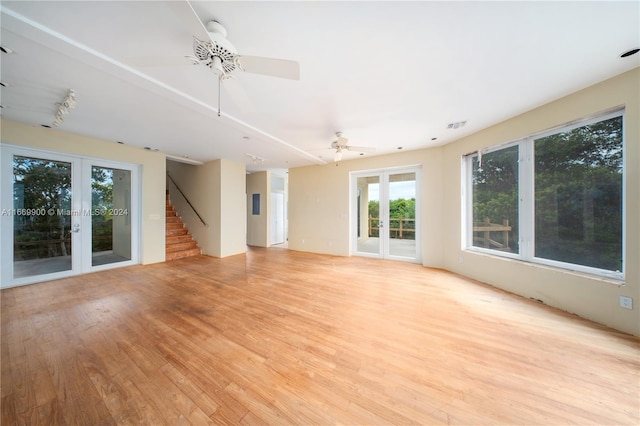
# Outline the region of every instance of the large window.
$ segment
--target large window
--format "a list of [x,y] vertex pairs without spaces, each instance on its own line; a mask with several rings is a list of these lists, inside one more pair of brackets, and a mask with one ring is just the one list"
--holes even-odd
[[472,249],[575,270],[623,278],[623,118],[621,110],[606,115],[572,124],[556,130],[469,155],[465,159],[467,198],[465,247]]
[[517,145],[472,157],[473,230],[473,246],[513,253],[519,253],[518,228],[518,178],[519,148]]

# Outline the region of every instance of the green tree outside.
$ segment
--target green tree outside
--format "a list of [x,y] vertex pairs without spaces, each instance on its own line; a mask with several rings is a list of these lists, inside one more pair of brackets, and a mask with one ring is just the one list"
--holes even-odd
[[[534,185],[535,257],[576,264],[614,271],[622,271],[622,224],[623,220],[622,201],[623,164],[622,117],[608,119],[534,140]],[[503,220],[508,220],[512,230],[509,236],[509,245],[512,252],[518,252],[519,216],[518,160],[520,148],[517,145],[489,153],[473,159],[472,166],[473,201],[473,220],[476,225],[488,218],[493,223],[501,224]],[[474,245],[482,246],[479,242],[482,233],[477,231],[474,235]]]
[[[402,198],[389,201],[389,208],[390,228],[399,228],[401,222],[397,219],[415,219],[415,198],[406,199]],[[371,200],[368,204],[369,217],[374,218],[373,226],[378,227],[380,215],[379,205],[379,201],[375,200]],[[403,229],[408,231],[403,232],[402,239],[415,239],[415,220],[403,221],[402,224]],[[371,237],[379,237],[378,228],[370,230]],[[400,238],[396,230],[395,238]]]

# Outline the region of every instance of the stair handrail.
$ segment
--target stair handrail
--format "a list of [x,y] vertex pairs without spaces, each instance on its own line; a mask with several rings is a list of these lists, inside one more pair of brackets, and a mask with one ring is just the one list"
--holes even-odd
[[192,204],[191,203],[184,193],[177,184],[168,171],[167,172],[167,176],[185,200],[205,227],[209,227],[209,226],[203,219]]

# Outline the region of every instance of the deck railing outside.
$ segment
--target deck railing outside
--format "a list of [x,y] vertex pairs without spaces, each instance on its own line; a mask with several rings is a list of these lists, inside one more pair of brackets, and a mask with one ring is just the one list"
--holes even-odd
[[[415,218],[390,218],[389,221],[391,236],[392,238],[401,239],[415,239]],[[379,218],[375,218],[369,215],[369,237],[375,237],[379,236]]]
[[[474,223],[473,230],[474,234],[473,241],[474,246],[487,248],[510,252],[512,250],[509,246],[509,233],[512,229],[508,220],[503,220],[502,224],[491,223],[490,218],[485,218],[483,222],[478,222]],[[501,232],[502,242],[492,239],[490,234],[493,232]]]
[[[503,220],[501,224],[491,223],[490,218],[485,218],[483,222],[478,222],[474,223],[473,230],[474,234],[473,241],[474,246],[494,249],[502,251],[511,251],[509,244],[509,234],[512,229],[508,220]],[[389,230],[392,238],[403,239],[415,238],[415,218],[389,218],[390,226]],[[370,215],[368,219],[368,237],[375,237],[379,236],[379,219]],[[500,232],[501,241],[491,238],[491,232]]]

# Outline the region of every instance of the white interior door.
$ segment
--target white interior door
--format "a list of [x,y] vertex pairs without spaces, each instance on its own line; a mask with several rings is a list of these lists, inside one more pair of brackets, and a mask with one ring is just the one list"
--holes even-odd
[[356,173],[352,174],[352,239],[353,243],[352,250],[356,255],[412,261],[420,261],[420,240],[416,237],[420,234],[419,211],[420,205],[419,196],[419,168],[409,168]]
[[270,229],[271,233],[271,239],[270,244],[281,244],[285,242],[285,208],[284,192],[271,192],[271,225]]
[[60,278],[105,268],[138,263],[138,207],[132,201],[137,199],[138,166],[110,163],[7,145],[3,145],[1,151],[0,186],[1,190],[0,207],[2,213],[0,225],[0,287],[7,287]]

